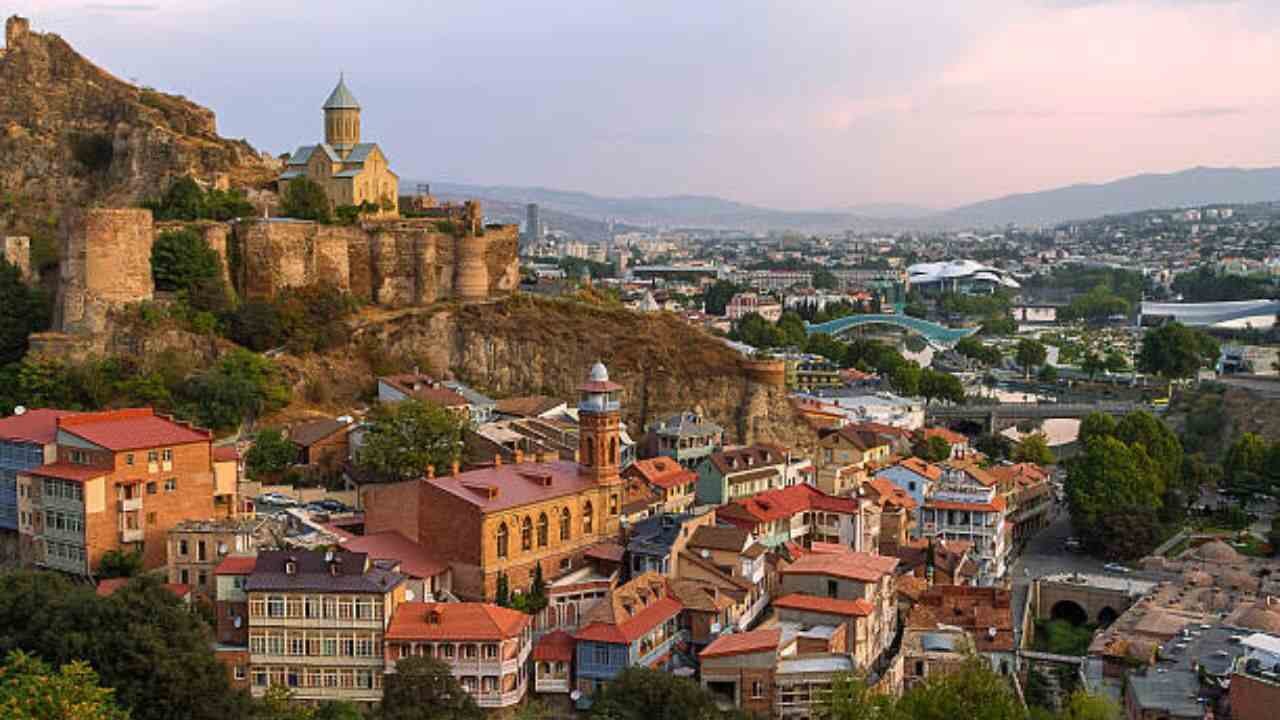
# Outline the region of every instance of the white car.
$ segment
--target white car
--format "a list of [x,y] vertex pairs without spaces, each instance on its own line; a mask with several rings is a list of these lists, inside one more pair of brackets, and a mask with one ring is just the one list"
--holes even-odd
[[1131,568],[1115,563],[1107,563],[1104,567],[1104,569],[1110,572],[1121,574],[1127,574],[1132,572]]
[[281,493],[269,492],[260,495],[254,498],[256,504],[266,504],[287,507],[297,506],[297,502],[290,497]]

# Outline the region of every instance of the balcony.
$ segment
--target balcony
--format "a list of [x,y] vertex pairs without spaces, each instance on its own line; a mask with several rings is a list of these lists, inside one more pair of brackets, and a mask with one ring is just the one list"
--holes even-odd
[[480,707],[487,708],[508,707],[521,701],[526,693],[526,685],[520,685],[511,691],[503,692],[492,691],[488,692],[475,691],[471,693]]
[[262,665],[266,664],[277,665],[335,667],[352,668],[382,668],[385,662],[383,658],[379,656],[304,655],[281,655],[266,653],[250,653],[250,663],[254,665]]
[[[344,700],[352,702],[379,702],[382,698],[382,688],[328,687],[296,687],[290,689],[293,694],[293,699],[305,701],[310,700]],[[268,688],[260,686],[255,686],[250,689],[254,697],[262,697]]]
[[358,629],[381,630],[385,628],[382,618],[363,619],[347,618],[311,618],[259,615],[250,615],[251,626],[258,627],[328,630],[347,629]]
[[640,657],[632,664],[637,666],[650,667],[656,662],[670,653],[673,647],[679,642],[685,640],[685,632],[681,630],[673,633],[662,642]]
[[136,529],[120,529],[120,536],[121,542],[127,543],[138,542],[142,542],[144,539],[144,530],[135,528]]
[[140,496],[132,498],[119,500],[119,508],[120,512],[142,511],[143,505],[143,498]]

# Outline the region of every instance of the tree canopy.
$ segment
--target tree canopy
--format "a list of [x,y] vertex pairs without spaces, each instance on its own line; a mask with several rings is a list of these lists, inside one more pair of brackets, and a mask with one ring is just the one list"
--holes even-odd
[[236,349],[221,357],[208,371],[191,377],[183,387],[182,415],[196,419],[203,426],[215,429],[228,429],[236,427],[247,418],[260,416],[286,406],[290,395],[288,387],[283,384],[279,371],[270,359],[242,349]]
[[643,667],[628,667],[594,696],[591,712],[592,720],[650,720],[657,717],[666,720],[713,720],[721,716],[713,697],[699,685],[690,680]]
[[22,651],[10,651],[0,669],[0,711],[7,720],[64,720],[71,717],[77,720],[128,720],[129,714],[115,704],[112,689],[100,687],[98,674],[84,661],[75,661],[62,665],[56,673],[44,662]]
[[437,405],[413,399],[392,404],[379,404],[370,415],[363,447],[359,451],[358,460],[361,465],[386,478],[409,479],[422,476],[429,466],[442,471],[457,459],[461,446],[464,421],[452,413]]
[[453,675],[450,667],[441,660],[424,657],[407,657],[396,661],[395,672],[385,675],[383,698],[375,716],[380,720],[482,720],[485,714]]
[[285,435],[281,430],[274,428],[266,428],[255,434],[253,444],[245,456],[246,470],[251,478],[259,478],[265,475],[274,475],[282,473],[298,461],[298,448]]
[[29,334],[46,329],[49,324],[50,306],[43,292],[24,283],[19,269],[0,257],[0,365],[19,361],[27,353]]
[[1036,432],[1023,437],[1015,446],[1012,453],[1012,457],[1015,462],[1024,462],[1033,463],[1044,466],[1054,464],[1056,460],[1054,455],[1048,444],[1046,436],[1042,433]]
[[1186,378],[1195,374],[1201,367],[1212,366],[1220,355],[1217,341],[1204,332],[1172,321],[1146,332],[1143,336],[1137,362],[1139,370],[1172,379]]
[[191,291],[209,283],[221,283],[222,261],[218,255],[197,232],[189,229],[163,231],[156,239],[152,247],[151,262],[152,275],[157,289],[168,291]]
[[725,315],[726,307],[732,297],[743,290],[741,286],[726,280],[719,280],[704,289],[703,297],[704,310],[707,314],[721,316]]
[[1039,366],[1045,362],[1047,357],[1047,350],[1044,344],[1036,340],[1025,338],[1020,340],[1016,348],[1015,358],[1018,363],[1029,375],[1031,368]]
[[175,180],[160,198],[142,202],[142,206],[151,210],[156,220],[217,220],[221,221],[252,216],[256,210],[241,190],[203,190],[190,175]]
[[915,443],[912,450],[913,454],[929,462],[941,462],[951,457],[952,446],[942,437],[934,435]]
[[331,206],[327,195],[322,187],[314,181],[304,176],[289,181],[281,201],[281,209],[286,216],[293,218],[328,223],[331,218]]

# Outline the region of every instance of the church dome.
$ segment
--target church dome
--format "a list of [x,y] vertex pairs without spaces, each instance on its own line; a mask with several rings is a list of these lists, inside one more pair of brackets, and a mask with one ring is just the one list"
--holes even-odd
[[1220,540],[1214,540],[1202,545],[1193,552],[1194,556],[1204,561],[1223,563],[1229,563],[1239,561],[1240,555],[1226,543]]
[[345,83],[344,77],[340,76],[339,82],[323,106],[324,110],[352,109],[359,110],[360,106],[358,102]]

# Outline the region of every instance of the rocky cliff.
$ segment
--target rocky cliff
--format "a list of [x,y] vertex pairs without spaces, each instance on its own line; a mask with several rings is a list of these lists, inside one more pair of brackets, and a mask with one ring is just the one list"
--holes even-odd
[[27,20],[13,16],[6,22],[5,47],[0,52],[0,175],[0,235],[48,236],[66,208],[96,205],[124,207],[163,190],[171,178],[188,174],[207,182],[222,182],[239,187],[256,187],[272,178],[271,159],[261,157],[247,142],[224,139],[217,134],[214,113],[189,100],[127,83],[93,64],[57,35],[30,32]]
[[351,351],[304,358],[281,358],[302,397],[305,387],[323,384],[336,390],[370,385],[373,375],[361,359],[367,348],[377,348],[404,368],[416,366],[429,373],[457,378],[495,397],[541,393],[573,400],[589,366],[600,359],[608,365],[612,379],[624,386],[624,416],[635,434],[661,415],[694,408],[725,427],[732,442],[777,442],[798,448],[810,448],[816,438],[793,410],[782,386],[756,382],[739,354],[715,338],[669,314],[644,314],[564,300],[549,300],[521,294],[495,302],[460,306],[451,304],[381,314],[357,328]]

